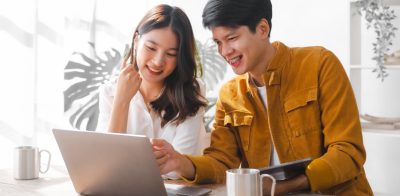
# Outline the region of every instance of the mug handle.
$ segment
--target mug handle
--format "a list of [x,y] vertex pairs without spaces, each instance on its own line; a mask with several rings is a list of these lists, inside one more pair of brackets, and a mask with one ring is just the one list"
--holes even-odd
[[47,150],[40,150],[39,152],[40,162],[41,163],[42,156],[43,151],[44,152],[48,153],[48,159],[46,168],[43,172],[42,169],[41,164],[40,164],[40,166],[39,170],[41,173],[45,173],[49,170],[51,157],[51,153]]
[[271,191],[270,195],[273,196],[274,196],[275,190],[276,181],[274,177],[271,175],[267,174],[263,174],[261,175],[260,188],[261,189],[260,192],[262,196],[263,194],[263,178],[266,177],[270,178],[272,180]]

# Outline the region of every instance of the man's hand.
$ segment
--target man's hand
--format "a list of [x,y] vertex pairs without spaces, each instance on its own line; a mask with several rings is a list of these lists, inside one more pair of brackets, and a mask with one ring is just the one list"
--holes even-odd
[[164,140],[162,139],[152,139],[153,149],[153,151],[161,172],[161,174],[165,174],[174,171],[178,173],[180,175],[186,178],[190,179],[194,178],[195,171],[194,166],[190,160],[186,157],[178,152],[174,150],[173,146]]
[[[275,194],[273,195],[281,195],[292,192],[302,191],[309,190],[310,186],[307,178],[305,174],[300,175],[288,180],[277,181],[275,188]],[[268,178],[264,178],[263,181],[263,195],[270,195],[271,191],[271,180]]]
[[177,171],[179,167],[179,160],[182,155],[174,150],[173,146],[164,140],[160,139],[152,139],[153,149],[153,151],[162,174],[168,173],[172,171]]

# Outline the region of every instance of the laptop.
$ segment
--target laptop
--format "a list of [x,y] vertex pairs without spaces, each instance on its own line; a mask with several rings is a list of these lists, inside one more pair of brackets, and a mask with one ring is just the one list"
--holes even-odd
[[149,138],[137,135],[119,134],[69,130],[53,129],[53,132],[74,187],[77,193],[84,195],[136,195],[145,196],[190,195],[207,195],[212,190],[199,187],[182,187],[182,193],[176,189],[167,192],[156,161],[154,156]]

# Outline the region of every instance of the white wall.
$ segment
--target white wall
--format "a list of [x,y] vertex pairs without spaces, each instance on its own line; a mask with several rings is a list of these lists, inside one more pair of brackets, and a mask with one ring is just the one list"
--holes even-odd
[[332,51],[338,56],[346,70],[348,70],[349,64],[349,9],[349,1],[337,0],[304,0],[300,1],[286,0],[272,0],[273,11],[271,40],[278,40],[283,42],[289,46],[307,46],[318,45],[323,46]]
[[[5,128],[10,129],[9,133],[15,135],[20,135],[20,138],[28,138],[33,136],[33,127],[34,87],[34,79],[33,75],[34,69],[32,62],[36,61],[33,53],[34,41],[31,35],[34,31],[34,27],[33,23],[35,14],[34,4],[33,1],[17,1],[13,4],[6,6],[7,2],[0,1],[0,78],[0,131]],[[20,33],[18,34],[9,33],[16,30]],[[17,24],[13,25],[10,19]],[[24,6],[21,6],[22,2]],[[3,121],[6,123],[1,123]]]
[[397,155],[400,154],[400,135],[398,131],[388,130],[372,130],[363,130],[363,136],[364,144],[367,154],[367,159],[365,165],[365,169],[368,180],[370,185],[374,192],[378,196],[390,196],[399,195],[400,191],[399,181],[398,181],[400,173],[399,167],[400,161],[400,157]]

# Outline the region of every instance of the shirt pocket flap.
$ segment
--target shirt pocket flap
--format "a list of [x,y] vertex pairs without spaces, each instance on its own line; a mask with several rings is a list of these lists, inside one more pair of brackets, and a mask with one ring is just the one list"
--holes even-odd
[[253,115],[247,113],[239,112],[231,112],[231,113],[226,115],[224,119],[224,126],[228,125],[226,124],[231,124],[231,125],[236,127],[239,126],[250,126],[252,122],[253,118]]
[[313,89],[309,89],[303,90],[292,95],[290,98],[285,101],[284,106],[286,112],[289,112],[297,108],[307,105],[308,102],[315,101],[317,100],[317,96],[318,96],[317,92],[317,88],[311,88]]
[[242,147],[244,151],[248,151],[249,147],[250,139],[250,131],[253,118],[253,115],[251,114],[238,111],[234,111],[232,112],[227,114],[224,119],[224,125],[226,126],[229,124],[234,127],[237,127],[237,132],[238,132]]

